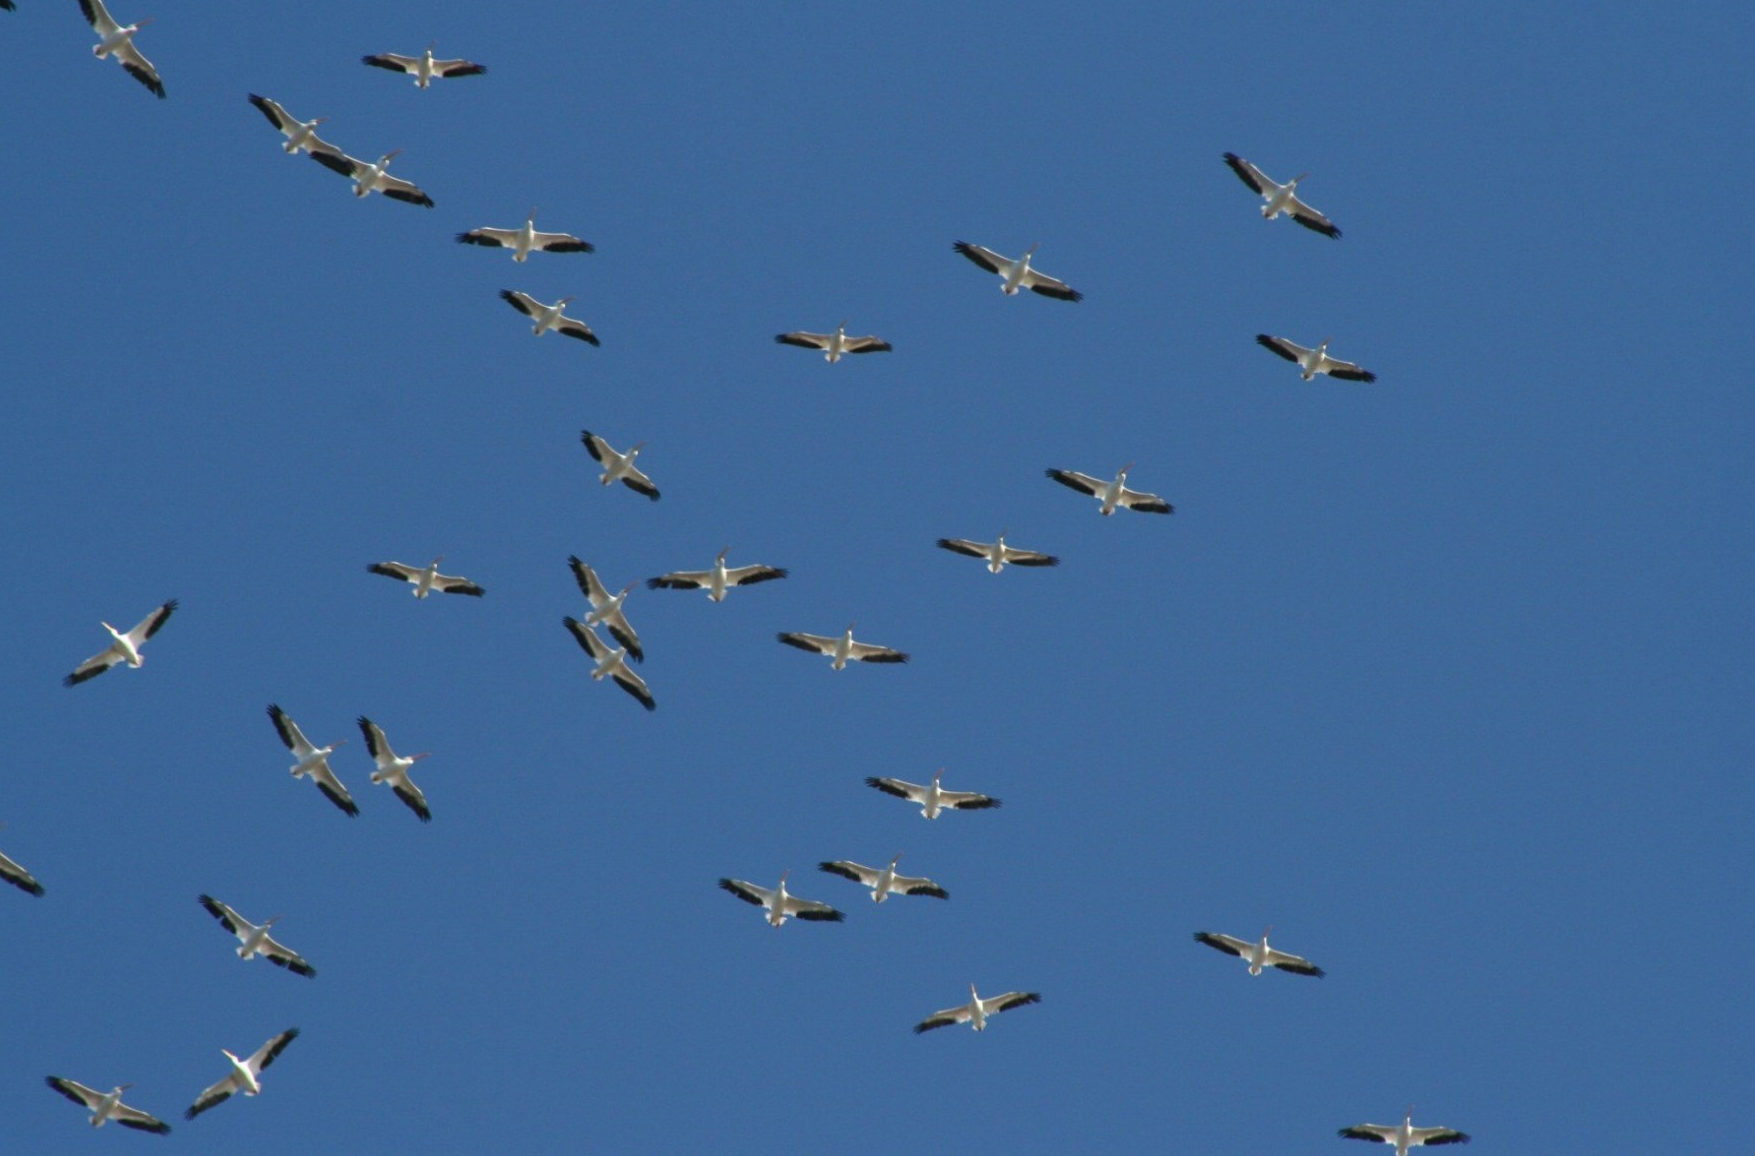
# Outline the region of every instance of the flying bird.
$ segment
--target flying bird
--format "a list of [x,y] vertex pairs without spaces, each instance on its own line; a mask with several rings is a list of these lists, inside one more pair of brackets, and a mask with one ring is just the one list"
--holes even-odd
[[603,438],[588,430],[581,430],[580,440],[592,458],[604,466],[604,472],[600,479],[600,485],[608,486],[617,481],[655,502],[660,499],[660,492],[647,475],[636,467],[635,463],[646,442],[637,443],[625,454],[618,452]]
[[430,752],[398,757],[390,746],[382,728],[363,715],[356,719],[376,767],[369,777],[373,783],[388,783],[398,798],[414,812],[422,822],[430,822],[431,814],[424,794],[409,776],[408,771],[416,761],[428,757]]
[[163,83],[156,69],[133,43],[133,38],[140,28],[151,22],[151,18],[144,18],[131,25],[119,25],[110,15],[101,0],[80,0],[81,11],[99,37],[99,43],[91,50],[98,60],[110,55],[122,68],[162,100],[166,95]]
[[1002,277],[1002,291],[1008,295],[1015,295],[1021,287],[1045,296],[1076,302],[1084,296],[1065,284],[1030,267],[1031,256],[1040,245],[1033,245],[1014,261],[982,246],[957,240],[953,248],[977,265]]
[[603,626],[619,645],[626,649],[630,658],[636,662],[643,661],[643,653],[638,636],[627,620],[623,607],[627,595],[635,586],[631,582],[615,594],[609,593],[597,576],[594,570],[575,555],[569,557],[569,564],[576,582],[591,608],[582,621],[588,626]]
[[1260,975],[1265,965],[1296,974],[1321,978],[1325,972],[1304,958],[1271,948],[1268,943],[1268,934],[1272,929],[1270,924],[1258,942],[1253,943],[1223,934],[1200,932],[1194,934],[1194,940],[1243,959],[1248,963],[1249,975]]
[[656,710],[655,700],[643,679],[627,665],[628,652],[625,647],[611,648],[595,635],[594,630],[568,615],[563,620],[566,627],[596,665],[590,676],[595,680],[610,677],[649,711]]
[[1079,472],[1050,468],[1045,471],[1046,476],[1068,487],[1096,498],[1100,503],[1100,515],[1111,516],[1118,507],[1144,513],[1172,514],[1175,508],[1156,494],[1126,488],[1125,480],[1134,463],[1129,463],[1120,469],[1112,481],[1106,481]]
[[468,579],[458,576],[449,576],[439,573],[438,567],[444,556],[435,557],[427,567],[415,567],[395,561],[389,561],[369,564],[366,568],[368,572],[413,584],[412,595],[418,599],[425,599],[434,589],[442,593],[482,597],[485,592],[483,588]]
[[1325,339],[1315,348],[1303,347],[1287,339],[1266,334],[1257,334],[1257,343],[1281,357],[1299,365],[1304,381],[1311,381],[1316,374],[1326,374],[1339,379],[1374,383],[1376,375],[1355,364],[1330,357],[1325,353],[1330,341]]
[[1445,1127],[1414,1127],[1411,1123],[1412,1105],[1399,1125],[1382,1125],[1366,1123],[1340,1129],[1337,1135],[1347,1138],[1381,1142],[1395,1146],[1397,1156],[1405,1156],[1410,1147],[1439,1145],[1470,1142],[1469,1134]]
[[844,914],[826,903],[797,898],[786,891],[787,871],[782,874],[776,889],[770,890],[746,881],[722,877],[718,881],[720,888],[751,904],[766,908],[766,918],[771,926],[778,928],[790,917],[808,921],[844,921]]
[[885,868],[872,868],[849,860],[819,862],[819,870],[852,880],[872,889],[871,900],[876,903],[883,903],[889,894],[923,895],[944,899],[949,899],[949,894],[929,878],[902,876],[895,870],[902,853],[897,853]]
[[22,866],[4,854],[0,854],[0,880],[38,897],[42,896],[45,890],[38,880]]
[[1010,992],[984,999],[978,996],[975,985],[970,984],[971,1003],[939,1011],[917,1024],[913,1029],[916,1034],[943,1027],[968,1022],[976,1032],[985,1030],[989,1017],[1016,1007],[1039,1003],[1042,997],[1036,992]]
[[796,331],[778,334],[774,339],[779,343],[823,351],[826,362],[835,363],[844,355],[892,351],[892,344],[874,336],[847,337],[845,319],[833,334],[823,334],[804,331]]
[[1308,174],[1301,174],[1284,185],[1276,183],[1250,162],[1228,151],[1222,156],[1227,165],[1266,202],[1261,211],[1263,217],[1270,220],[1283,213],[1288,214],[1300,225],[1333,238],[1340,238],[1341,232],[1327,217],[1296,197],[1296,187]]
[[375,162],[367,162],[344,154],[313,151],[309,158],[328,168],[355,181],[354,196],[363,198],[376,191],[389,198],[430,208],[434,206],[432,199],[415,184],[387,174],[388,165],[402,150],[398,149],[383,155]]
[[792,647],[830,657],[833,670],[843,670],[849,660],[876,663],[906,663],[911,658],[908,654],[888,647],[855,641],[853,637],[855,623],[851,623],[843,635],[837,638],[798,632],[783,632],[776,635],[779,641]]
[[282,147],[286,153],[295,154],[301,150],[311,153],[325,153],[338,156],[343,155],[340,150],[317,136],[317,126],[325,122],[328,117],[319,117],[307,122],[298,120],[275,101],[252,93],[248,100],[287,138]]
[[539,337],[551,330],[565,336],[584,341],[594,346],[600,346],[601,342],[584,322],[565,316],[564,309],[574,298],[564,297],[549,305],[542,304],[521,291],[502,289],[499,296],[517,310],[535,321],[532,332]]
[[570,234],[543,232],[534,230],[536,208],[532,208],[524,225],[514,229],[481,227],[455,235],[459,243],[512,249],[513,261],[523,263],[532,251],[563,253],[589,253],[594,251],[594,245]]
[[921,804],[923,816],[929,820],[937,818],[944,809],[988,809],[1001,807],[1001,800],[980,793],[944,790],[940,783],[945,769],[941,768],[927,786],[892,778],[868,776],[865,780],[866,785],[890,795]]
[[126,633],[120,632],[106,622],[100,623],[113,639],[112,644],[103,651],[83,661],[63,680],[65,685],[70,687],[96,677],[117,664],[123,663],[138,669],[143,663],[142,648],[145,642],[154,636],[177,608],[178,600],[172,599],[156,608]]
[[1029,567],[1050,567],[1059,565],[1060,559],[1053,555],[1007,546],[1004,531],[994,543],[984,543],[958,538],[941,538],[937,540],[938,547],[956,553],[985,560],[990,573],[999,574],[1007,564]]
[[723,601],[730,588],[788,577],[788,570],[761,564],[753,564],[732,568],[726,568],[725,559],[729,546],[719,551],[712,569],[703,571],[675,571],[647,580],[648,588],[706,589],[711,600],[717,602]]
[[323,747],[314,746],[284,711],[276,704],[269,704],[267,711],[281,740],[298,760],[289,770],[294,778],[309,775],[320,791],[333,803],[351,817],[357,816],[358,808],[351,796],[328,765],[327,759],[334,750],[346,741],[340,740]]
[[421,56],[413,57],[389,53],[362,56],[362,64],[413,75],[416,88],[427,89],[434,78],[448,78],[484,74],[487,66],[460,59],[450,60],[436,60],[432,54],[436,41],[429,44]]
[[314,977],[317,971],[303,957],[271,938],[270,929],[278,920],[278,916],[271,918],[261,925],[252,924],[227,905],[203,893],[199,898],[200,905],[241,941],[235,951],[240,959],[247,960],[255,956],[259,956],[280,967],[305,977]]
[[122,1094],[134,1085],[130,1083],[119,1085],[106,1094],[60,1076],[49,1076],[44,1079],[47,1085],[68,1099],[83,1106],[92,1112],[89,1124],[96,1129],[111,1119],[123,1127],[166,1135],[171,1129],[168,1124],[149,1114],[122,1103]]
[[295,1026],[271,1038],[245,1060],[225,1049],[221,1049],[232,1069],[225,1077],[202,1092],[185,1112],[185,1118],[190,1120],[239,1092],[247,1096],[255,1096],[261,1092],[260,1074],[267,1069],[300,1033]]

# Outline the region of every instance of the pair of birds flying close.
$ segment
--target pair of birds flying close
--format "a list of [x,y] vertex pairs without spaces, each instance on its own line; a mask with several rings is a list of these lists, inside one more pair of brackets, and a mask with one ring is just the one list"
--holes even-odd
[[[310,777],[320,791],[338,808],[351,817],[357,816],[360,810],[351,795],[329,766],[328,757],[347,740],[339,740],[324,746],[313,744],[279,704],[269,704],[267,712],[282,742],[297,760],[289,770],[294,778]],[[425,795],[410,777],[409,770],[415,762],[428,757],[429,752],[399,757],[391,747],[381,727],[362,714],[357,722],[376,767],[370,776],[373,783],[390,785],[394,793],[423,822],[431,822],[431,813]]]
[[[231,1069],[221,1080],[205,1089],[185,1112],[185,1118],[191,1120],[237,1093],[253,1096],[261,1092],[260,1076],[300,1033],[295,1026],[271,1038],[246,1059],[222,1048]],[[123,1127],[160,1134],[169,1134],[170,1125],[146,1112],[125,1104],[121,1097],[133,1084],[121,1084],[105,1093],[64,1077],[50,1075],[44,1079],[48,1087],[91,1112],[89,1123],[96,1129],[111,1120]]]

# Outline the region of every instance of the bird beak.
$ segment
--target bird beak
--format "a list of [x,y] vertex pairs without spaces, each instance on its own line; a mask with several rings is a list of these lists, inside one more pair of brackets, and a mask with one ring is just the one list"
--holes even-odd
[[1124,475],[1127,474],[1135,463],[1130,461],[1130,462],[1124,465],[1119,472]]
[[1290,180],[1289,184],[1293,185],[1297,184],[1308,176],[1308,171],[1300,174]]
[[935,784],[939,782],[942,777],[943,772],[945,768],[941,767],[935,773],[933,780]]
[[408,756],[411,761],[417,761],[430,756],[431,752],[424,752]]
[[576,298],[569,296],[567,297],[562,297],[557,304],[564,306],[571,303],[570,302]]
[[384,160],[387,161],[399,155],[403,150],[399,148],[384,155]]

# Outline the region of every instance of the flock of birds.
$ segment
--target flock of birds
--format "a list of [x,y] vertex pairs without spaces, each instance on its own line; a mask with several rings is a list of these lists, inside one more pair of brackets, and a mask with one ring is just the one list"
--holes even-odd
[[[611,679],[650,711],[657,703],[646,681],[632,668],[646,656],[624,606],[634,582],[612,593],[590,565],[573,555],[568,563],[589,609],[581,620],[567,615],[562,622],[593,663],[592,680]],[[388,198],[432,208],[433,200],[415,184],[387,173],[395,150],[369,162],[351,157],[317,135],[325,117],[302,122],[274,100],[251,93],[249,100],[285,138],[284,152],[302,153],[353,180],[356,197],[378,192]],[[329,801],[351,817],[360,807],[328,762],[344,739],[317,746],[277,703],[266,709],[279,739],[295,759],[290,775],[310,779]],[[98,0],[78,0],[98,39],[93,55],[111,59],[161,99],[167,94],[159,73],[134,42],[146,20],[121,26]],[[260,1094],[262,1075],[300,1033],[292,1027],[270,1038],[245,1058],[225,1049],[229,1072],[197,1096],[184,1114],[190,1120],[232,1096]],[[1070,303],[1082,300],[1081,292],[1032,266],[1036,245],[1014,258],[959,240],[953,250],[1000,280],[1006,296],[1024,290]],[[278,917],[254,924],[228,905],[204,893],[198,901],[236,940],[239,959],[261,958],[300,976],[315,977],[313,965],[269,934]],[[1331,238],[1340,238],[1339,227],[1296,194],[1304,173],[1281,185],[1235,153],[1222,159],[1260,198],[1265,219],[1282,216]],[[65,676],[70,688],[118,666],[142,667],[144,645],[158,634],[179,607],[174,598],[155,608],[127,632],[103,623],[111,643]],[[789,920],[839,922],[845,914],[828,903],[791,894],[786,871],[772,888],[729,877],[719,879],[720,888],[761,910],[775,929]],[[428,800],[409,772],[426,754],[397,756],[381,726],[362,715],[356,721],[374,765],[371,782],[386,785],[425,823],[432,818]],[[647,579],[648,588],[703,589],[715,603],[732,589],[787,577],[788,570],[762,563],[728,567],[724,548],[707,569],[674,571]],[[1108,479],[1070,470],[1048,468],[1046,477],[1097,500],[1100,512],[1174,513],[1161,496],[1128,487],[1129,463]],[[535,209],[519,228],[480,227],[456,235],[457,242],[508,249],[517,264],[535,253],[590,253],[594,246],[575,235],[535,230]],[[102,1091],[60,1076],[48,1076],[47,1085],[88,1110],[93,1127],[112,1121],[123,1127],[168,1134],[169,1124],[122,1101],[130,1083]],[[846,860],[823,861],[818,869],[864,886],[878,905],[893,895],[950,898],[932,878],[899,874],[900,852],[881,868]],[[985,794],[942,787],[942,769],[926,784],[869,776],[867,786],[917,805],[929,821],[949,810],[995,809],[1001,800]],[[856,639],[851,623],[839,636],[785,631],[776,636],[783,644],[829,658],[835,671],[852,662],[899,665],[910,659],[902,650]],[[1252,977],[1269,968],[1320,979],[1325,972],[1307,959],[1270,946],[1268,929],[1255,941],[1202,931],[1194,940],[1244,961]],[[980,1032],[1001,1012],[1041,1002],[1038,991],[1011,991],[983,998],[971,983],[969,1002],[932,1013],[913,1027],[917,1034],[963,1022]],[[390,560],[370,564],[367,571],[407,584],[416,600],[436,592],[482,598],[485,588],[468,578],[440,573],[438,556],[423,567]],[[623,452],[589,429],[580,434],[585,449],[602,467],[601,485],[621,484],[652,501],[661,497],[652,479],[635,464],[644,443]],[[420,56],[380,53],[363,57],[364,64],[410,75],[421,90],[439,79],[483,75],[486,66],[463,59],[436,59],[431,45]],[[1374,374],[1328,355],[1328,339],[1312,347],[1263,333],[1258,343],[1297,366],[1306,382],[1318,375],[1372,382]],[[1341,1129],[1339,1136],[1391,1144],[1401,1156],[1411,1147],[1467,1142],[1469,1136],[1451,1128],[1413,1126],[1411,1108],[1397,1125],[1361,1124]],[[944,550],[982,560],[996,576],[1007,566],[1052,567],[1060,562],[1054,555],[1009,545],[1003,532],[992,542],[940,537],[935,544]],[[499,295],[531,321],[536,336],[552,331],[598,346],[590,326],[563,312],[571,297],[545,305],[524,292],[507,289]],[[777,334],[778,343],[820,351],[831,365],[847,355],[888,352],[893,345],[877,336],[848,336],[845,320],[831,333],[796,331]],[[0,878],[37,897],[45,888],[26,868],[0,853]]]

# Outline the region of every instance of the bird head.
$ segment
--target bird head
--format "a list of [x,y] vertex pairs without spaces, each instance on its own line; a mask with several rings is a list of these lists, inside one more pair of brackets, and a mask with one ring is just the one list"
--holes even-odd
[[941,766],[935,773],[933,777],[933,782],[935,785],[939,783],[945,768]]

